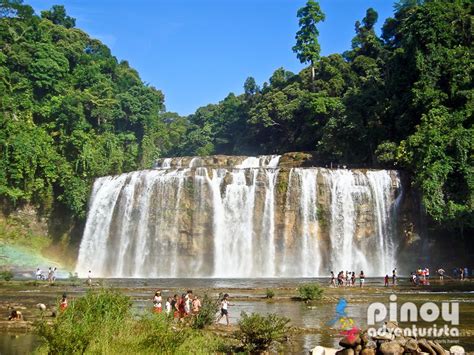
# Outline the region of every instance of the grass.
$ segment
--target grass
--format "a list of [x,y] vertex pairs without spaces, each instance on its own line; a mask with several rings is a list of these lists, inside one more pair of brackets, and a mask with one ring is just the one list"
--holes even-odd
[[37,353],[60,354],[86,353],[121,354],[137,353],[144,354],[169,353],[186,354],[190,353],[201,354],[215,352],[226,348],[224,340],[208,332],[194,329],[175,320],[164,313],[158,314],[133,315],[131,309],[131,301],[129,297],[115,291],[101,289],[97,292],[90,291],[83,297],[71,302],[68,308],[63,312],[50,325],[44,320],[37,323],[37,332],[45,341],[44,345],[39,349]]

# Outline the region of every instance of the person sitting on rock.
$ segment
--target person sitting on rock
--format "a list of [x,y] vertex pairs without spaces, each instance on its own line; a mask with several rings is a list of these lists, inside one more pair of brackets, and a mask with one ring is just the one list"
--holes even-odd
[[10,314],[9,318],[8,319],[9,321],[16,320],[23,320],[23,317],[21,312],[14,309],[13,309]]
[[68,302],[66,293],[64,293],[61,300],[60,305],[60,310],[62,311],[66,310],[66,309],[68,306]]

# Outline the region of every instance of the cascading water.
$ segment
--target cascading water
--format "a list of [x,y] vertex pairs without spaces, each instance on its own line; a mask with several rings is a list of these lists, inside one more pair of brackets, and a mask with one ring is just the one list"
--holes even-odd
[[76,270],[81,276],[92,270],[94,275],[105,277],[301,277],[326,276],[330,271],[349,270],[358,272],[362,269],[369,276],[384,275],[396,266],[397,232],[395,223],[398,213],[402,189],[398,173],[394,171],[357,170],[314,168],[287,168],[279,165],[280,156],[241,157],[216,156],[200,158],[187,157],[159,160],[153,169],[97,179],[92,191],[87,222],[80,248]]

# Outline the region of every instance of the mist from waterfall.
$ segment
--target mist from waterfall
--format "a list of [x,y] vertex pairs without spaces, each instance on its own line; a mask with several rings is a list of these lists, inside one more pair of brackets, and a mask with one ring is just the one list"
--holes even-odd
[[80,247],[76,271],[83,276],[90,270],[98,277],[303,277],[326,276],[331,271],[364,271],[368,276],[384,275],[396,266],[397,234],[395,223],[402,189],[397,171],[332,169],[311,167],[286,168],[279,165],[280,156],[260,156],[237,159],[231,156],[224,162],[213,163],[201,158],[169,158],[159,161],[153,169],[99,178],[95,181],[89,204],[88,218]]

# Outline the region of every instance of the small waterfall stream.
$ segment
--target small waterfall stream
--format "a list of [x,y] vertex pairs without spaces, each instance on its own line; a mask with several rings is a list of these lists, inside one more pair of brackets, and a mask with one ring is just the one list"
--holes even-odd
[[240,157],[220,157],[211,160],[202,158],[168,158],[160,160],[154,169],[98,178],[95,182],[90,199],[88,217],[79,253],[76,270],[81,276],[92,270],[94,275],[105,277],[304,277],[325,276],[332,270],[364,271],[368,276],[384,275],[396,266],[397,244],[397,232],[396,223],[403,189],[397,172],[385,170],[358,170],[315,168],[287,168],[279,165],[280,156]]

